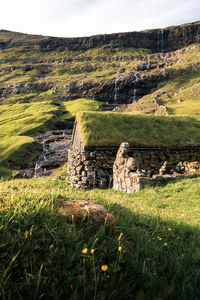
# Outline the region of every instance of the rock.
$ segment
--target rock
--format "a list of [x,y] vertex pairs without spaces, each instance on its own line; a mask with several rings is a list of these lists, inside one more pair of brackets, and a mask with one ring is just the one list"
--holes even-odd
[[104,171],[102,170],[104,169],[100,169],[97,171],[97,175],[100,177],[104,177],[106,175]]
[[60,200],[60,207],[59,211],[62,215],[66,217],[66,221],[70,223],[81,224],[84,220],[84,222],[88,222],[88,224],[93,226],[95,230],[98,230],[101,225],[110,227],[109,228],[114,234],[116,225],[114,216],[112,214],[108,213],[107,209],[101,205],[87,201],[83,200],[66,201],[62,200],[61,202]]
[[169,165],[167,161],[166,160],[159,170],[159,174],[162,175],[166,174],[169,168]]

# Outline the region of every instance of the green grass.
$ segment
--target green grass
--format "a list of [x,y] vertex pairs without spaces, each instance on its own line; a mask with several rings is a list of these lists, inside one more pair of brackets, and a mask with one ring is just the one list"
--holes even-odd
[[39,102],[4,105],[0,106],[0,167],[0,177],[10,178],[14,169],[21,167],[33,166],[35,161],[41,152],[41,147],[33,138],[37,133],[46,131],[55,128],[57,123],[71,124],[77,112],[84,110],[97,110],[101,108],[102,103],[97,101],[86,99],[78,99],[74,101],[62,102]]
[[185,117],[175,117],[148,115],[140,115],[116,113],[86,112],[81,112],[77,114],[77,118],[80,128],[82,139],[85,146],[118,146],[123,142],[129,142],[131,146],[138,147],[163,147],[172,148],[196,146],[200,145],[200,123],[193,118]]
[[61,104],[65,107],[66,111],[70,113],[71,115],[71,116],[75,117],[78,112],[83,111],[96,111],[100,110],[103,103],[99,101],[91,100],[83,98],[80,98],[80,99],[64,102]]
[[[37,132],[46,130],[48,127],[46,123],[52,119],[54,115],[57,108],[50,103],[46,102],[46,103],[17,104],[11,105],[6,105],[0,106],[0,136],[1,140],[0,147],[0,163],[2,168],[0,170],[0,176],[10,176],[12,171],[18,166],[28,166],[32,165],[34,160],[38,157],[41,150],[40,145],[31,137]],[[27,133],[32,131],[32,135]],[[9,173],[9,168],[11,170]]]
[[115,49],[103,47],[98,47],[100,48],[96,48],[88,50],[83,54],[95,57],[108,56],[124,56],[128,55],[139,56],[146,55],[150,53],[150,50],[141,48],[120,48],[115,48]]
[[[200,222],[199,209],[200,194],[199,190],[200,176],[188,179],[169,183],[164,186],[148,187],[135,194],[126,194],[107,189],[83,190],[74,190],[66,183],[65,179],[45,178],[26,180],[14,180],[0,183],[1,204],[0,209],[0,232],[1,238],[0,249],[0,296],[2,300],[13,299],[101,299],[119,300],[132,299],[178,299],[182,300],[199,299],[200,250],[199,229]],[[114,216],[116,220],[116,235],[112,235],[101,227],[99,231],[95,233],[89,224],[67,224],[58,211],[59,201],[64,200],[69,201],[83,199],[104,205]],[[121,242],[123,257],[118,250],[119,243],[118,238],[123,231]],[[105,273],[101,270],[101,265],[107,265],[108,269]],[[91,248],[95,249],[94,256],[89,253]],[[81,254],[84,248],[88,249],[87,254]],[[97,236],[99,240],[94,244]]]

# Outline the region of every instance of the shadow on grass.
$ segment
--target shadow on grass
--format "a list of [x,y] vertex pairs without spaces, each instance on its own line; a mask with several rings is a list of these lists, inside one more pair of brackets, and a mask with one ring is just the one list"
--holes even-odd
[[[15,205],[7,210],[2,197],[1,203],[0,216],[1,223],[0,232],[1,237],[0,248],[0,299],[7,299],[114,299],[182,299],[200,299],[199,287],[200,281],[200,233],[198,228],[174,222],[166,222],[159,217],[133,212],[127,208],[116,203],[110,205],[110,210],[116,218],[117,228],[116,236],[109,235],[103,225],[96,234],[88,224],[75,225],[71,224],[66,224],[65,219],[59,215],[50,198],[46,203],[40,202],[41,207],[37,205],[38,198],[34,201],[27,199],[20,206]],[[122,251],[118,251],[119,242],[118,237],[121,231],[123,235],[120,244]],[[101,265],[107,265],[109,269],[105,272],[101,271]],[[82,248],[87,248],[88,252],[82,255]],[[90,253],[91,248],[95,249],[94,257]],[[94,244],[96,237],[100,240]]]

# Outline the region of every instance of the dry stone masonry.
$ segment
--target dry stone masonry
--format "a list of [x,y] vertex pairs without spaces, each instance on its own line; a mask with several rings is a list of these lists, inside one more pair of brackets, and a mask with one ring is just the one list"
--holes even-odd
[[172,149],[136,149],[134,150],[130,149],[128,143],[122,143],[118,151],[113,168],[113,189],[123,191],[129,193],[133,193],[138,191],[143,188],[145,184],[155,184],[156,182],[160,182],[171,179],[189,177],[196,172],[200,173],[200,154],[199,149],[180,149],[176,150]]
[[68,152],[68,165],[67,178],[73,187],[79,188],[98,187],[109,187],[113,186],[114,189],[131,193],[136,192],[142,188],[147,183],[151,184],[168,179],[190,176],[195,172],[200,172],[200,148],[196,147],[171,149],[165,148],[137,148],[129,147],[129,143],[122,143],[120,147],[89,147],[84,146],[77,120],[76,119],[73,131],[71,147]]
[[98,187],[105,187],[112,186],[112,179],[113,165],[117,151],[115,148],[111,149],[102,148],[92,149],[79,149],[75,148],[69,150],[68,155],[68,178],[72,186],[77,188]]

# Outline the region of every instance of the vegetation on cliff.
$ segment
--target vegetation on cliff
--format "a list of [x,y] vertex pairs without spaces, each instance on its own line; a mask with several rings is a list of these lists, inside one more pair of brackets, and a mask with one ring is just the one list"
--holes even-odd
[[126,107],[124,111],[128,112],[141,113],[154,113],[156,110],[156,105],[164,105],[170,115],[186,115],[194,117],[200,120],[200,70],[199,66],[200,56],[200,44],[196,44],[191,47],[188,47],[184,49],[183,53],[179,54],[179,56],[177,52],[177,62],[167,68],[178,72],[178,76],[172,79],[167,81],[162,87],[151,93],[139,99],[139,101],[131,104]]

